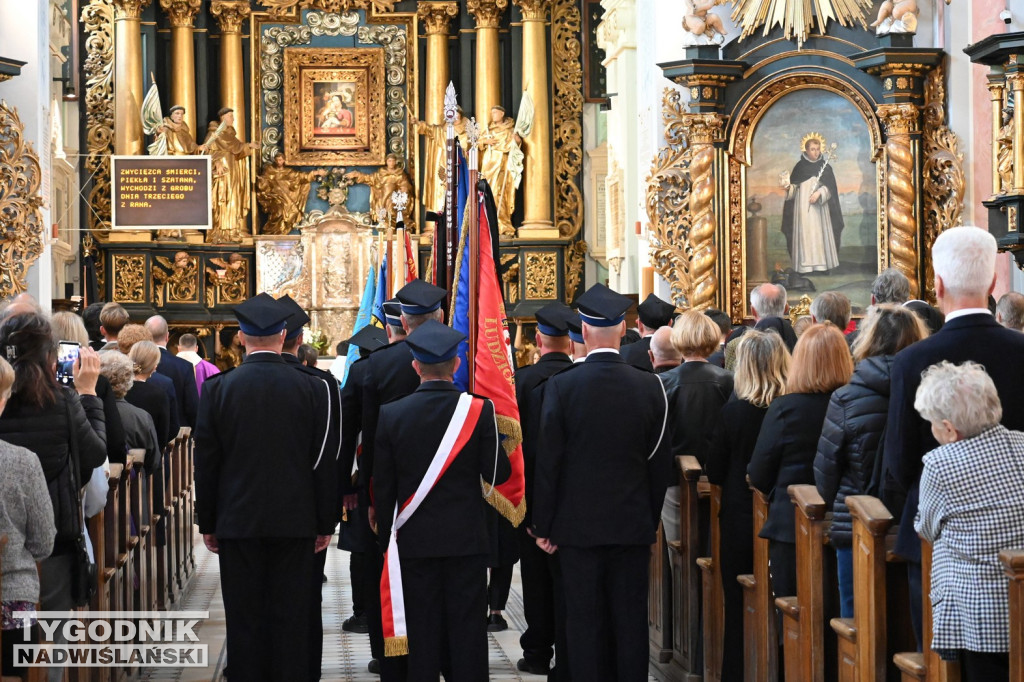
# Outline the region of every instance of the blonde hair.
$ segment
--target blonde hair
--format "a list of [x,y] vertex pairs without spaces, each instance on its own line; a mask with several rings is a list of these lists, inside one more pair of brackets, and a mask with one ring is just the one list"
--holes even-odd
[[133,364],[133,369],[135,374],[149,375],[154,371],[159,363],[160,357],[159,347],[151,341],[139,341],[132,346],[128,356]]
[[999,424],[1002,418],[1002,408],[997,390],[991,378],[980,364],[968,361],[958,366],[945,360],[924,370],[915,398],[914,407],[925,420],[933,423],[948,420],[965,438],[971,438]]
[[141,324],[130,324],[123,327],[117,337],[118,349],[120,352],[127,355],[135,344],[141,341],[153,341],[153,336],[150,330],[145,326]]
[[737,343],[737,360],[734,381],[734,389],[737,397],[759,407],[768,407],[775,398],[783,394],[790,365],[790,354],[780,336],[772,331],[767,332],[751,329],[740,337]]
[[684,312],[678,317],[673,326],[672,333],[672,343],[683,356],[697,356],[706,358],[719,349],[721,338],[721,333],[717,324],[701,312],[692,309]]
[[786,386],[786,393],[829,393],[848,382],[852,374],[853,364],[849,349],[842,333],[835,325],[826,322],[812,325],[800,336],[794,349],[791,367]]
[[10,397],[15,379],[15,372],[12,366],[4,359],[0,356],[0,399],[6,399]]
[[62,311],[53,314],[51,318],[51,326],[53,327],[54,333],[60,340],[72,341],[77,343],[83,347],[88,346],[89,342],[88,333],[81,317],[74,313],[66,311]]
[[857,338],[852,347],[854,362],[859,362],[869,357],[893,355],[929,335],[928,327],[913,311],[903,306],[889,303],[873,306],[863,321]]

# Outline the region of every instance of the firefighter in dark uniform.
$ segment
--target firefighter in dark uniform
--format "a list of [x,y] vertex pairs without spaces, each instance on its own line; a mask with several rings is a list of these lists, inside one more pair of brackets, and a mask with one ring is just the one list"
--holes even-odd
[[[365,507],[359,506],[356,491],[356,469],[358,465],[361,436],[361,394],[366,359],[371,352],[387,345],[387,337],[384,330],[373,325],[366,325],[346,341],[359,349],[359,359],[349,366],[346,378],[341,390],[342,446],[341,460],[354,462],[353,468],[346,470],[339,467],[339,491],[344,509],[339,535],[338,548],[348,552],[352,597],[353,614],[342,623],[342,630],[359,634],[368,634],[367,605],[374,603],[372,594],[367,594],[367,567],[373,559],[370,555],[376,553],[376,540],[369,527]],[[382,650],[372,654],[383,656]]]
[[[556,640],[555,595],[557,576],[557,557],[540,550],[530,532],[533,501],[533,481],[536,459],[543,454],[537,451],[538,423],[542,395],[539,389],[547,378],[573,366],[572,359],[569,354],[572,343],[569,337],[568,320],[576,314],[567,306],[561,303],[551,303],[537,310],[535,314],[537,321],[536,345],[541,354],[537,363],[520,368],[515,373],[516,393],[523,433],[523,449],[527,507],[524,521],[518,529],[520,545],[520,567],[523,591],[524,612],[527,627],[520,639],[523,655],[516,665],[519,670],[535,674],[548,674]],[[563,663],[565,650],[563,642],[559,654]],[[567,671],[568,665],[561,665],[560,670]],[[552,672],[552,679],[560,678]]]
[[338,519],[335,452],[326,452],[329,404],[328,391],[322,380],[294,370],[281,356],[286,322],[291,312],[268,295],[261,294],[234,308],[248,355],[238,368],[213,376],[204,383],[196,427],[195,478],[198,526],[208,548],[218,554],[227,629],[227,648],[232,678],[247,681],[310,680],[319,674],[311,669],[308,650],[310,614],[321,605],[313,600],[308,579],[316,570],[317,553],[326,550]]
[[[487,634],[482,613],[486,607],[487,503],[481,494],[481,478],[486,482],[485,492],[510,477],[511,465],[499,442],[493,404],[489,400],[461,392],[451,381],[459,362],[457,350],[465,335],[437,321],[427,321],[407,337],[421,383],[412,395],[382,406],[377,430],[374,484],[381,549],[387,553],[389,584],[395,587],[398,566],[404,599],[382,600],[394,604],[396,624],[399,609],[403,611],[407,635],[394,628],[395,640],[409,650],[409,682],[436,682],[447,659],[451,668],[444,673],[447,682],[479,682],[488,678]],[[385,613],[386,633],[389,615]]]
[[[282,355],[286,363],[305,374],[322,380],[329,396],[329,426],[325,443],[325,456],[334,456],[338,469],[352,468],[351,459],[346,463],[340,460],[341,429],[340,386],[336,378],[329,372],[307,366],[299,361],[297,353],[302,341],[302,330],[311,319],[298,303],[287,294],[277,300],[291,314],[286,321],[286,332]],[[317,608],[310,615],[310,636],[309,645],[312,679],[319,680],[321,671],[323,632],[321,608]],[[316,554],[316,567],[311,575],[310,588],[313,600],[322,606],[322,583],[326,581],[325,567],[327,556],[327,551]],[[338,521],[341,517],[341,496],[355,490],[339,489]]]
[[639,327],[641,339],[635,343],[629,344],[621,348],[621,356],[623,360],[632,365],[653,372],[653,366],[648,353],[651,345],[651,337],[660,327],[672,324],[675,316],[675,306],[659,298],[653,294],[649,294],[637,308]]
[[[412,366],[413,355],[404,337],[371,354],[367,360],[363,378],[362,405],[362,449],[360,457],[359,482],[361,501],[367,506],[370,525],[375,527],[376,521],[371,496],[375,451],[375,437],[380,406],[411,394],[419,385],[419,378]],[[428,320],[441,320],[443,316],[441,305],[448,294],[445,290],[418,279],[404,286],[397,294],[401,307],[401,324],[407,335]],[[400,657],[374,658],[373,668],[378,668],[384,682],[405,679],[405,657]],[[383,651],[383,636],[381,626],[379,605],[371,604],[368,610],[371,645],[377,651]],[[374,554],[376,561],[370,568],[370,577],[378,586],[382,566],[379,554]]]
[[541,410],[541,435],[534,482],[533,532],[542,550],[559,553],[566,607],[569,668],[573,680],[631,682],[648,680],[647,594],[650,545],[654,543],[665,491],[672,475],[670,439],[667,428],[667,400],[659,377],[626,364],[617,352],[625,329],[624,315],[631,301],[598,283],[577,299],[588,356],[584,362],[547,380]]

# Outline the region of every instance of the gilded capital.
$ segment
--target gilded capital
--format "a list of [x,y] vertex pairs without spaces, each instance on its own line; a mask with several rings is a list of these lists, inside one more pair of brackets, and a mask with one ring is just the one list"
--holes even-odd
[[1006,76],[1006,82],[1009,88],[1016,92],[1024,90],[1024,73],[1014,73]]
[[194,19],[201,6],[201,0],[160,0],[160,6],[164,11],[170,20],[172,27],[177,28],[193,28]]
[[451,20],[458,15],[458,6],[456,1],[435,1],[433,2],[420,2],[417,7],[417,16],[424,26],[427,35],[448,35]]
[[515,4],[520,7],[524,21],[546,21],[551,5],[551,0],[515,0]]
[[250,4],[248,0],[212,0],[210,12],[217,20],[222,33],[240,33],[242,24],[250,16]]
[[883,124],[888,137],[912,134],[918,132],[919,110],[916,105],[904,103],[905,104],[889,104],[881,105],[876,112]]
[[113,3],[115,10],[115,19],[139,19],[141,15],[142,10],[149,5],[150,0],[114,0]]
[[710,113],[687,114],[682,117],[682,126],[686,132],[687,140],[690,145],[708,145],[720,140],[724,121],[721,115]]
[[508,0],[467,0],[467,11],[474,16],[477,28],[498,28],[500,19],[502,14],[508,7]]

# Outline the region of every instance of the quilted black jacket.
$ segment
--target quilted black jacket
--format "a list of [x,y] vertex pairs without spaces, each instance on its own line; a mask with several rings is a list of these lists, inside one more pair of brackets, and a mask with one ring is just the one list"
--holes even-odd
[[837,547],[849,547],[852,543],[852,519],[845,503],[846,496],[865,494],[872,477],[876,456],[880,456],[881,443],[888,412],[890,389],[890,375],[894,356],[876,356],[861,361],[856,367],[850,382],[833,393],[826,415],[814,463],[815,480],[819,493],[833,512],[831,531],[832,544]]

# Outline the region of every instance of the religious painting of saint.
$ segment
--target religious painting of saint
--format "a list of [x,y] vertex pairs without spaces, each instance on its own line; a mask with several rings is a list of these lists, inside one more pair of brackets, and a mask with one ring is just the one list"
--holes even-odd
[[384,54],[382,48],[348,49],[304,48],[286,48],[284,52],[284,152],[286,165],[383,165],[385,156],[386,126],[384,104]]
[[783,95],[764,111],[754,128],[750,145],[750,163],[746,177],[746,289],[768,280],[786,286],[792,300],[829,290],[841,291],[850,298],[856,314],[862,314],[870,303],[871,284],[879,269],[879,209],[876,189],[878,175],[871,128],[858,107],[843,94],[825,89],[807,88]]

